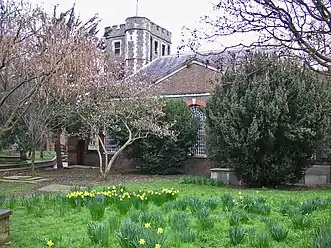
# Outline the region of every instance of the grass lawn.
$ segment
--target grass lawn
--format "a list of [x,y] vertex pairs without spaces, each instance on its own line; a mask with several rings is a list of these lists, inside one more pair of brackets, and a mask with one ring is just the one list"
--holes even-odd
[[[36,162],[41,162],[50,160],[55,158],[56,156],[56,152],[54,151],[44,151],[43,154],[43,158],[40,157],[40,151],[36,151],[35,163]],[[26,161],[14,162],[14,164],[21,165],[23,166],[31,163],[31,157],[27,157],[27,159]],[[0,157],[4,158],[9,157],[7,158],[13,157],[4,152],[0,152]],[[0,168],[3,167],[13,164],[13,163],[0,162]]]
[[[237,243],[236,247],[296,247],[300,248],[311,247],[330,247],[330,243],[326,246],[312,246],[312,241],[321,226],[326,226],[325,222],[331,219],[331,189],[323,189],[296,191],[258,190],[235,189],[223,187],[187,184],[182,184],[177,180],[158,180],[150,182],[125,184],[123,191],[119,188],[106,190],[112,197],[101,195],[94,196],[87,193],[84,198],[74,193],[70,199],[62,195],[49,195],[11,198],[13,197],[0,198],[0,206],[9,207],[14,210],[11,220],[11,232],[12,248],[28,248],[47,247],[47,241],[52,240],[54,247],[103,247],[97,241],[103,240],[104,247],[124,248],[137,247],[160,248],[155,244],[160,244],[161,248],[168,247],[192,248],[197,247],[233,247]],[[322,241],[331,242],[330,228],[325,230],[326,234],[318,236]],[[98,192],[111,185],[99,185],[88,189]],[[163,188],[178,190],[178,195],[172,192],[162,192]],[[158,190],[161,195],[155,194],[149,190]],[[130,192],[130,198],[126,197],[124,192]],[[97,220],[102,214],[104,206],[105,210],[104,216]],[[113,194],[122,195],[121,200]]]

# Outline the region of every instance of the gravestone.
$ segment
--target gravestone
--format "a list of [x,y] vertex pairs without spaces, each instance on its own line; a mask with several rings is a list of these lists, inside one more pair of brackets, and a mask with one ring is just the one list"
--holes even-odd
[[9,218],[12,213],[12,211],[7,209],[0,209],[0,247],[9,247],[10,241],[10,223]]
[[211,170],[210,168],[211,175],[211,179],[214,179],[222,182],[227,185],[241,185],[241,183],[237,178],[233,169],[229,168],[212,168]]

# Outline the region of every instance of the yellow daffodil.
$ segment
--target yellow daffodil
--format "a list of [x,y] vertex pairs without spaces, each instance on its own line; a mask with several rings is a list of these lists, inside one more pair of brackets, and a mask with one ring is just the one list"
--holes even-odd
[[144,245],[145,244],[145,240],[144,239],[140,239],[139,242],[140,245]]
[[50,247],[54,246],[54,242],[53,244],[52,240],[50,240],[47,242],[47,246]]
[[161,248],[161,245],[160,244],[156,244],[155,247],[156,248]]
[[160,227],[157,229],[157,234],[162,234],[164,231],[164,229]]
[[147,228],[151,228],[151,223],[145,223],[144,227],[145,225],[145,228],[149,229]]

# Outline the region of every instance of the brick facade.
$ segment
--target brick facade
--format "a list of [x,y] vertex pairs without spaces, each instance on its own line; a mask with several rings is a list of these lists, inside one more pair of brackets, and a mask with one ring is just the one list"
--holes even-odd
[[211,93],[213,90],[217,81],[219,74],[213,70],[207,68],[203,66],[196,64],[191,64],[186,66],[180,71],[162,81],[157,84],[157,86],[161,95],[178,94]]

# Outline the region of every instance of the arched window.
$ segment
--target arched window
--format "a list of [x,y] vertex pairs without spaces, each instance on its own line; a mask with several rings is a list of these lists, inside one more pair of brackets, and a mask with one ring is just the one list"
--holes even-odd
[[206,115],[204,111],[197,105],[192,105],[190,108],[193,116],[198,119],[199,125],[197,139],[197,143],[193,146],[192,151],[193,154],[197,156],[206,156],[206,140],[205,125]]

